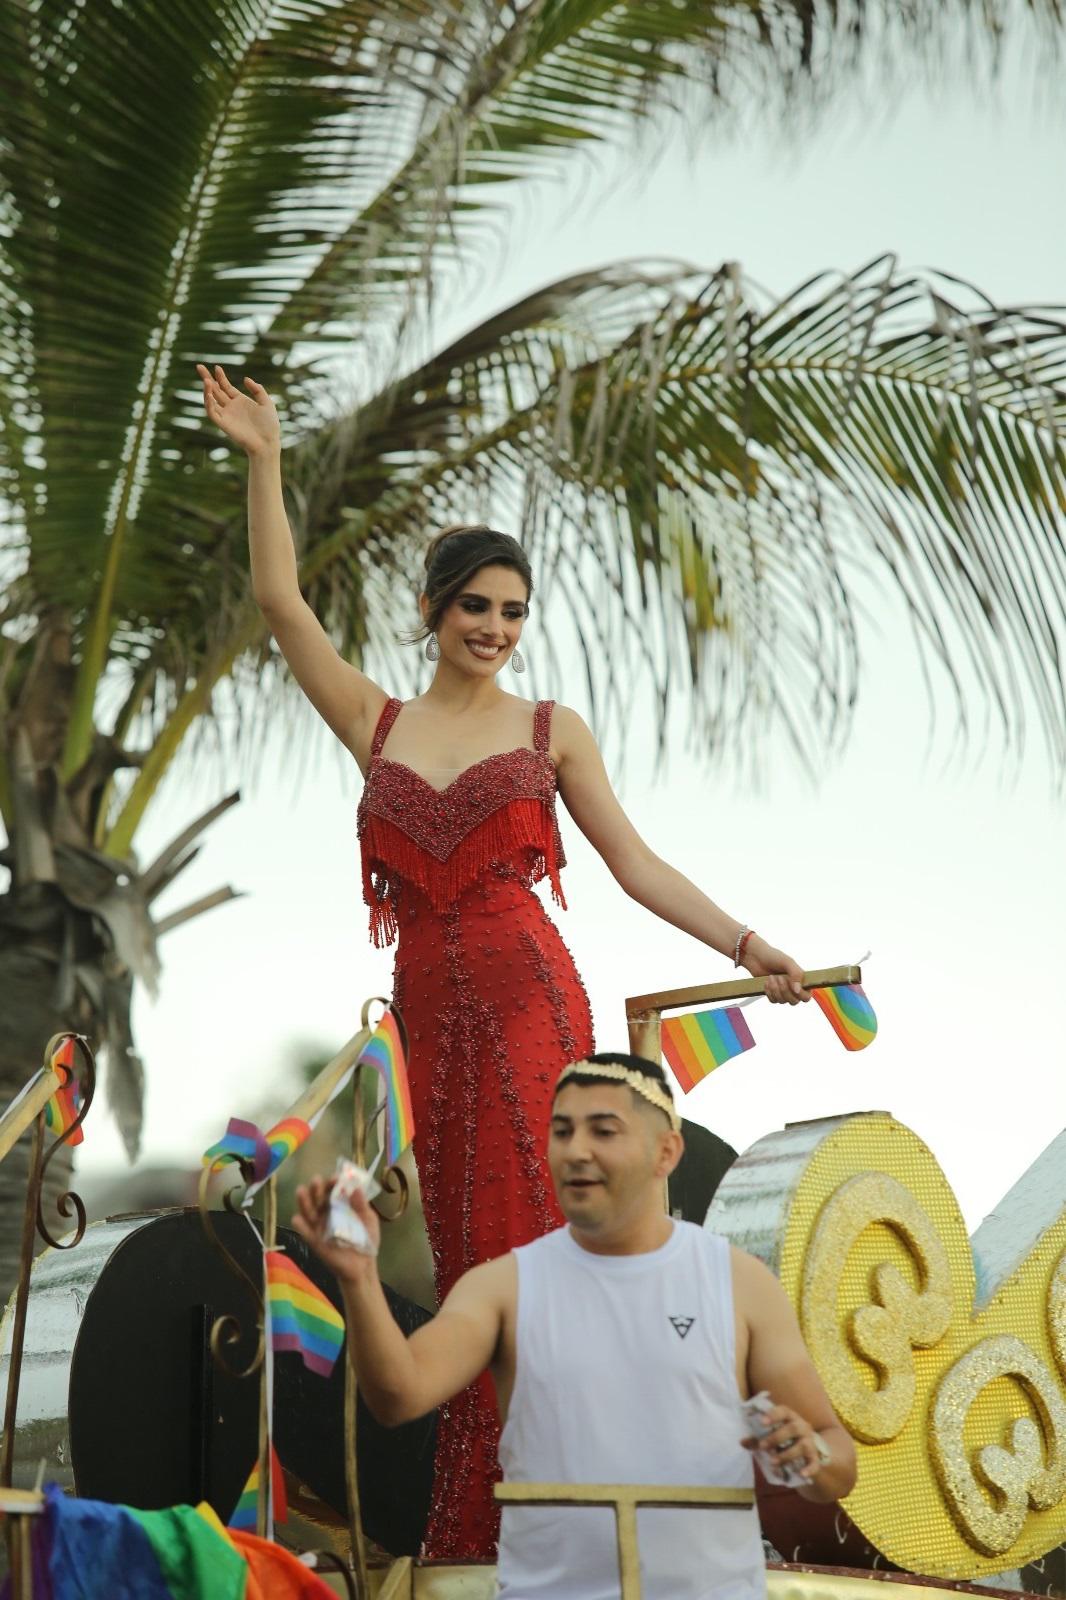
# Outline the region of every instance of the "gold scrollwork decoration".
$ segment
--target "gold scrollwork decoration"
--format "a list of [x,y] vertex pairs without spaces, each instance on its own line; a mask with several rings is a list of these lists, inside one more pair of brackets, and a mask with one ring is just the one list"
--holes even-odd
[[[866,1171],[845,1181],[827,1201],[812,1232],[805,1259],[802,1285],[801,1318],[806,1338],[837,1412],[855,1436],[869,1443],[887,1442],[901,1433],[913,1406],[917,1388],[912,1349],[936,1346],[951,1323],[953,1304],[949,1256],[933,1222],[911,1191],[887,1173]],[[899,1236],[912,1260],[921,1285],[916,1288],[892,1262],[879,1263],[872,1272],[873,1301],[856,1309],[845,1324],[838,1309],[841,1269],[861,1235],[876,1223],[886,1224]],[[877,1373],[876,1388],[865,1381],[854,1357],[858,1357]]]
[[410,1201],[410,1185],[406,1174],[400,1165],[394,1165],[386,1169],[381,1180],[381,1193],[396,1199],[396,1208],[386,1213],[381,1213],[384,1221],[394,1221],[403,1216],[407,1209]]
[[[988,1556],[1002,1555],[1014,1545],[1025,1524],[1029,1508],[1047,1510],[1058,1505],[1066,1492],[1066,1402],[1048,1365],[1020,1337],[1004,1334],[983,1339],[963,1355],[940,1380],[930,1412],[930,1451],[949,1506],[970,1543]],[[965,1439],[965,1424],[981,1391],[1000,1377],[1015,1380],[1036,1412],[1039,1424],[1029,1415],[1014,1418],[1007,1428],[1008,1444],[987,1443],[972,1452]]]
[[801,1320],[812,1355],[842,1420],[857,1438],[859,1478],[843,1507],[871,1544],[904,1570],[953,1579],[988,1577],[1027,1563],[1066,1543],[1066,1133],[1059,1133],[970,1238],[957,1198],[936,1159],[919,1136],[884,1112],[864,1112],[791,1126],[765,1138],[738,1160],[718,1190],[708,1222],[743,1247],[754,1248],[777,1272]]
[[244,1336],[244,1330],[238,1318],[233,1314],[223,1314],[216,1318],[211,1327],[209,1338],[209,1346],[212,1357],[216,1364],[234,1379],[242,1379],[252,1376],[262,1367],[265,1356],[265,1334],[261,1322],[256,1329],[257,1339],[255,1351],[250,1361],[242,1367],[231,1362],[226,1349],[238,1344]]
[[[212,1167],[205,1167],[201,1173],[199,1185],[199,1206],[201,1221],[208,1240],[221,1257],[229,1271],[246,1285],[253,1298],[253,1304],[258,1308],[256,1349],[249,1363],[243,1368],[231,1363],[226,1349],[239,1343],[243,1337],[242,1323],[236,1315],[229,1313],[218,1316],[210,1329],[209,1346],[214,1362],[231,1376],[239,1379],[251,1376],[261,1368],[266,1354],[264,1325],[265,1313],[262,1287],[254,1281],[224,1245],[214,1226],[207,1200],[207,1193],[213,1174]],[[227,1210],[234,1211],[230,1194],[226,1193],[222,1200]]]
[[70,1144],[74,1134],[80,1129],[91,1107],[96,1087],[95,1058],[85,1036],[65,1030],[53,1035],[44,1048],[44,1065],[51,1068],[54,1056],[65,1041],[72,1041],[81,1057],[82,1071],[80,1082],[81,1105],[75,1120],[54,1141],[43,1158],[37,1194],[36,1228],[49,1247],[61,1250],[75,1248],[83,1238],[87,1222],[86,1208],[79,1195],[72,1190],[65,1191],[56,1198],[55,1205],[58,1214],[65,1219],[75,1216],[76,1220],[73,1232],[62,1238],[54,1238],[44,1220],[43,1202],[45,1178],[49,1165],[61,1147]]

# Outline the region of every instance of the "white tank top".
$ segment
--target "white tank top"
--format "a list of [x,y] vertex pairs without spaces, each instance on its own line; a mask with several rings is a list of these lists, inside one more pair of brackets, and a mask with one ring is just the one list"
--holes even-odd
[[[515,1385],[498,1452],[505,1479],[519,1481],[753,1486],[753,1460],[739,1442],[745,1432],[736,1380],[732,1283],[729,1242],[690,1223],[675,1222],[670,1240],[652,1253],[604,1257],[584,1250],[564,1227],[516,1250],[518,1291]],[[756,1509],[647,1509],[637,1512],[644,1600],[761,1600],[767,1587]],[[498,1569],[499,1600],[618,1600],[620,1589],[613,1509],[503,1507]]]

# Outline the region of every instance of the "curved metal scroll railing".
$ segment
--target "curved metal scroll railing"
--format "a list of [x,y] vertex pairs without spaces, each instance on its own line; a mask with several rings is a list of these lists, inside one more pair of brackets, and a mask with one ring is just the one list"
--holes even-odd
[[[210,1332],[210,1347],[214,1360],[236,1378],[260,1375],[259,1418],[259,1491],[256,1532],[267,1537],[267,1486],[270,1480],[270,1429],[265,1354],[265,1312],[262,1283],[256,1285],[225,1248],[211,1220],[210,1203],[214,1172],[210,1165],[202,1172],[199,1189],[199,1207],[206,1234],[229,1268],[246,1285],[256,1309],[257,1347],[251,1361],[238,1372],[229,1362],[227,1351],[244,1337],[239,1319],[231,1314],[217,1318]],[[363,1004],[360,1029],[337,1053],[289,1109],[282,1120],[295,1119],[312,1124],[350,1079],[354,1077],[351,1156],[359,1165],[366,1165],[368,1135],[385,1102],[381,1101],[368,1120],[361,1087],[359,1061],[374,1030],[369,1010],[376,1003],[391,1009],[402,1027],[402,1021],[391,1000],[374,996]],[[351,1360],[345,1357],[345,1471],[352,1573],[357,1600],[369,1600],[370,1588],[366,1543],[362,1527],[357,1468],[357,1380]],[[230,1186],[221,1197],[222,1206],[235,1213],[246,1210],[254,1193],[262,1199],[260,1226],[264,1248],[271,1251],[276,1243],[276,1171],[259,1184],[253,1181],[251,1164],[236,1160],[244,1181]],[[394,1220],[406,1207],[409,1192],[406,1177],[398,1166],[381,1173],[382,1192],[397,1197],[399,1206],[386,1220]]]
[[[95,1089],[95,1060],[86,1038],[72,1032],[55,1033],[44,1048],[44,1063],[0,1116],[0,1161],[7,1157],[26,1132],[33,1129],[15,1299],[0,1461],[0,1508],[4,1514],[12,1592],[16,1600],[32,1592],[28,1518],[41,1512],[42,1500],[39,1492],[14,1490],[11,1482],[16,1421],[35,1235],[39,1233],[46,1243],[56,1249],[71,1249],[81,1241],[86,1227],[86,1210],[79,1196],[70,1189],[59,1196],[56,1203],[60,1216],[77,1218],[71,1235],[54,1239],[44,1219],[42,1201],[45,1172],[61,1146],[70,1144],[90,1109]],[[69,1044],[69,1056],[80,1055],[82,1071],[78,1080],[82,1102],[76,1116],[57,1136],[45,1153],[46,1109],[59,1092],[74,1084],[74,1063],[58,1059]]]

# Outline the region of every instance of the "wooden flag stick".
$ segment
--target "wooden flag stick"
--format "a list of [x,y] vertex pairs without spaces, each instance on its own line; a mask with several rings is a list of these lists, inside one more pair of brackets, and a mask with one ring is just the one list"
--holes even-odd
[[[749,977],[628,997],[625,1003],[627,1017],[633,1018],[649,1012],[659,1012],[688,1006],[761,996],[765,993],[766,979]],[[804,972],[802,980],[805,988],[862,983],[860,966],[843,965]]]
[[[705,1004],[745,999],[765,994],[765,979],[747,975],[743,978],[629,997],[626,1001],[626,1012],[631,1052],[653,1061],[661,1061],[661,1021],[663,1011]],[[809,971],[803,974],[804,987],[811,988],[862,982],[860,966],[846,965]]]

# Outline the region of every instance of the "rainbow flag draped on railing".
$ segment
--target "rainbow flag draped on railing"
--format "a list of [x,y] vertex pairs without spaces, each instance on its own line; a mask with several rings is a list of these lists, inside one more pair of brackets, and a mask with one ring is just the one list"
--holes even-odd
[[344,1341],[344,1319],[324,1293],[318,1289],[289,1256],[280,1250],[265,1251],[266,1283],[273,1351],[294,1351],[299,1353],[308,1368],[326,1377],[330,1375]]
[[360,1054],[357,1065],[369,1066],[379,1073],[385,1088],[384,1109],[386,1127],[383,1141],[386,1167],[392,1166],[412,1141],[415,1129],[406,1064],[405,1050],[399,1020],[390,1008],[384,1012],[375,1030]]
[[253,1181],[257,1184],[269,1178],[280,1166],[310,1135],[310,1125],[302,1119],[288,1116],[264,1134],[255,1124],[238,1118],[230,1118],[225,1135],[205,1152],[202,1160],[204,1166],[220,1166],[229,1161],[239,1161],[251,1165]]
[[[58,1138],[65,1134],[75,1123],[80,1110],[81,1094],[74,1070],[75,1050],[75,1040],[68,1035],[60,1044],[51,1058],[50,1067],[60,1080],[60,1086],[44,1108],[45,1126],[52,1135]],[[72,1146],[84,1141],[83,1131],[79,1126],[67,1141]]]

